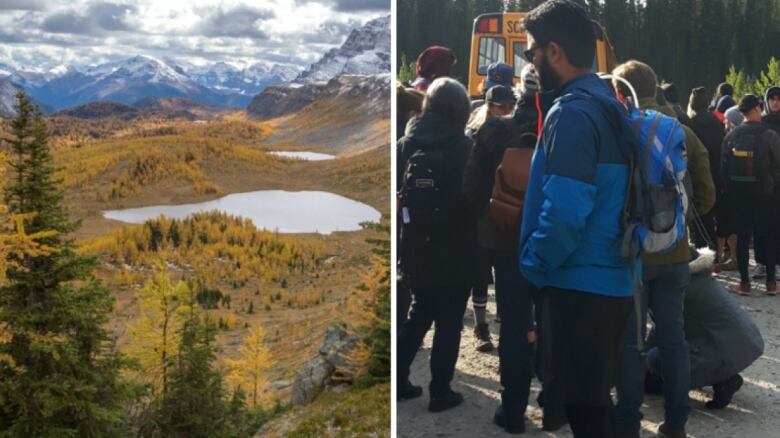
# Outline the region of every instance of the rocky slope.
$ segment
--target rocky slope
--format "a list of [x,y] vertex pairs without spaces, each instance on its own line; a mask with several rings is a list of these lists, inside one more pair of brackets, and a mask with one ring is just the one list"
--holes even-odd
[[296,82],[303,82],[326,81],[338,75],[369,75],[380,74],[389,72],[391,67],[390,58],[390,15],[367,22],[363,27],[353,30],[341,47],[329,50],[320,60],[313,64],[296,78]]

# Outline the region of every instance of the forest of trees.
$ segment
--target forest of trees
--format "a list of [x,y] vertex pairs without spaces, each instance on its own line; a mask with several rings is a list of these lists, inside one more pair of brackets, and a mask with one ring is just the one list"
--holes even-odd
[[[676,83],[684,97],[692,87],[705,86],[711,94],[717,84],[724,81],[731,66],[749,76],[757,77],[770,58],[780,53],[780,0],[577,0],[584,4],[595,19],[605,27],[619,60],[637,59],[646,62],[656,70],[660,80]],[[452,75],[462,81],[467,80],[470,42],[473,19],[479,14],[500,11],[529,11],[543,0],[398,0],[398,59],[413,62],[424,48],[436,44],[447,46],[454,50],[458,59]]]

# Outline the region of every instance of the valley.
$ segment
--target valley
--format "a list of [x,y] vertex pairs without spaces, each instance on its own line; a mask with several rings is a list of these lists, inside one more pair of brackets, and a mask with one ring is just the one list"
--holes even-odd
[[[210,291],[221,298],[209,311],[222,328],[217,337],[220,362],[234,355],[247,328],[258,323],[267,330],[266,343],[275,362],[268,379],[276,384],[273,396],[285,401],[297,368],[317,351],[325,329],[336,320],[350,321],[348,302],[354,298],[363,273],[371,268],[370,245],[364,240],[383,236],[370,230],[324,234],[280,234],[255,229],[255,224],[223,214],[203,213],[178,221],[180,228],[203,230],[203,234],[216,233],[193,246],[173,242],[170,219],[155,219],[136,226],[105,218],[104,211],[164,204],[174,205],[208,201],[230,194],[261,190],[310,191],[330,192],[360,202],[384,214],[389,214],[389,120],[380,118],[356,128],[348,123],[334,129],[329,118],[307,124],[305,129],[291,129],[303,115],[296,113],[283,120],[254,121],[241,111],[218,111],[197,122],[175,116],[175,110],[142,112],[131,120],[124,120],[126,112],[120,107],[115,114],[83,117],[56,115],[48,120],[53,129],[50,140],[64,186],[66,205],[71,216],[83,222],[76,234],[81,250],[100,256],[98,274],[117,299],[110,324],[120,351],[133,343],[128,330],[139,317],[137,292],[152,278],[156,264],[163,263],[173,281],[184,280],[199,291]],[[336,155],[335,160],[308,161],[274,155],[268,152],[301,149]],[[316,142],[315,132],[350,139],[350,147],[339,150]],[[279,247],[278,260],[257,252],[258,241]],[[153,245],[148,238],[150,229],[162,230]],[[310,210],[307,215],[318,215],[323,211]],[[243,240],[228,236],[250,236]]]

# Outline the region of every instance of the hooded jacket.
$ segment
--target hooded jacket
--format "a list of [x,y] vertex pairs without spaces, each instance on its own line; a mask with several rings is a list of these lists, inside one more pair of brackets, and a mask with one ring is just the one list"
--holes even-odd
[[711,277],[711,271],[714,255],[710,250],[690,262],[691,280],[685,296],[684,305],[684,323],[686,339],[690,349],[691,375],[691,388],[697,388],[721,382],[742,371],[755,361],[764,352],[764,342],[759,330],[748,314],[739,306],[721,284]]
[[766,109],[764,114],[762,118],[762,122],[768,127],[780,135],[780,112],[772,112],[769,108],[769,100],[770,94],[780,94],[780,87],[775,86],[768,89],[765,95],[765,101]]
[[442,148],[448,151],[447,169],[452,173],[452,186],[454,202],[458,207],[449,213],[447,222],[441,224],[442,238],[435,243],[426,257],[411,257],[405,260],[403,247],[399,250],[401,268],[404,273],[405,280],[412,288],[423,287],[437,287],[466,284],[472,281],[477,251],[476,236],[476,215],[472,206],[468,201],[462,191],[462,180],[464,167],[472,145],[471,140],[465,136],[463,129],[449,119],[437,113],[427,113],[414,118],[408,123],[405,136],[397,142],[397,181],[399,190],[408,159],[416,150],[430,148]]
[[523,274],[538,287],[553,287],[615,297],[630,297],[634,292],[632,276],[629,267],[631,262],[621,255],[621,215],[626,194],[630,142],[623,135],[632,135],[626,111],[615,98],[613,90],[595,74],[585,74],[563,85],[546,116],[540,139],[533,157],[524,208],[520,249],[520,263]]

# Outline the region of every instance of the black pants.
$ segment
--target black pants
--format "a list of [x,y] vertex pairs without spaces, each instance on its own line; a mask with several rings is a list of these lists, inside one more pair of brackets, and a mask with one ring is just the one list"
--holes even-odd
[[578,291],[553,288],[542,288],[541,295],[544,302],[542,328],[545,406],[556,409],[565,408],[567,418],[576,437],[594,437],[609,438],[615,435],[614,411],[610,391],[616,383],[622,349],[623,337],[632,303],[632,298],[616,298]]
[[464,313],[469,295],[470,284],[445,287],[412,288],[413,300],[409,317],[402,325],[397,339],[397,381],[401,384],[409,379],[410,367],[427,332],[435,321],[436,324],[431,355],[430,366],[432,378],[429,387],[430,395],[434,397],[449,390],[459,352]]
[[505,415],[522,417],[526,410],[533,371],[533,363],[534,345],[528,341],[527,333],[533,329],[532,310],[532,295],[534,287],[521,275],[516,251],[493,251],[491,256],[495,272],[495,285],[499,314],[501,320],[498,349],[502,390],[502,403]]
[[[775,236],[777,233],[774,229],[774,207],[772,209],[773,197],[761,195],[759,191],[761,187],[756,183],[732,183],[729,192],[731,203],[733,207],[733,225],[737,235],[737,262],[742,284],[750,284],[750,279],[748,270],[749,262],[749,251],[750,243],[753,238],[758,242],[759,252],[763,254],[762,261],[769,267],[775,266],[777,250],[769,250],[769,247],[774,247]],[[767,268],[766,282],[775,281],[774,270]]]

